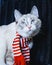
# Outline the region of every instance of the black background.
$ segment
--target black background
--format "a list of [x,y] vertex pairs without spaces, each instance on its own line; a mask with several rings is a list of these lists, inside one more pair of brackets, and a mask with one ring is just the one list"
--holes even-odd
[[51,46],[52,48],[51,41],[51,26],[52,28],[51,23],[51,0],[0,0],[0,25],[4,25],[5,24],[6,25],[14,21],[14,13],[13,15],[14,9],[17,9],[23,14],[29,13],[33,5],[36,5],[38,9],[39,13],[39,18],[40,18],[42,22],[42,26],[40,31],[39,34],[34,37],[33,36],[34,44],[34,45],[32,49],[31,50],[31,63],[30,61],[31,65],[52,65],[52,52],[51,54],[52,50]]

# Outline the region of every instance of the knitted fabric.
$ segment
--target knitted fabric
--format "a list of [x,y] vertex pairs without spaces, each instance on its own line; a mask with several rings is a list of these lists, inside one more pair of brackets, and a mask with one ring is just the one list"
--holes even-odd
[[[28,39],[27,38],[23,38],[23,36],[20,40],[20,34],[19,36],[18,32],[16,32],[16,36],[13,41],[12,48],[13,48],[14,60],[14,65],[31,65],[29,64],[30,60],[30,50],[27,43],[28,43]],[[20,46],[20,44],[21,44],[21,45]]]

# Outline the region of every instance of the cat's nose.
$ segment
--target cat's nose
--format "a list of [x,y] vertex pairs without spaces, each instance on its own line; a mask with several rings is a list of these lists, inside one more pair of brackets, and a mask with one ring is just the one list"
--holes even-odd
[[28,26],[29,29],[31,29],[31,26]]

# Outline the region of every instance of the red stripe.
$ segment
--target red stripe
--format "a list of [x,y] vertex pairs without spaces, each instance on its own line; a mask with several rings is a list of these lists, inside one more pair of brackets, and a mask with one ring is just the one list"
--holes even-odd
[[20,39],[16,37],[16,38],[13,39],[15,40],[20,40]]
[[20,46],[16,47],[13,47],[13,49],[18,48],[20,48]]
[[16,47],[13,46],[13,48],[20,48],[20,45]]
[[19,42],[21,40],[14,40],[13,43],[15,42]]
[[20,36],[17,32],[16,36]]
[[26,62],[27,60],[27,62],[31,60],[29,59],[25,59]]
[[19,48],[18,50],[14,50],[13,48],[13,52],[19,51],[21,49]]
[[[28,42],[25,42],[29,40],[26,38],[22,38],[22,46],[21,44],[23,51],[22,49],[22,53],[25,59],[25,61],[30,61],[30,50],[27,43],[27,46],[26,44],[24,44]],[[14,56],[16,56],[21,53],[20,44],[20,34],[19,36],[18,32],[16,32],[16,37],[13,42],[12,46],[13,48]],[[17,46],[18,45],[20,46]],[[28,50],[29,50],[29,51],[28,52]]]
[[[26,48],[22,48],[22,51],[27,51],[28,50],[31,50],[27,47]],[[27,48],[27,49],[26,48]]]
[[22,47],[24,47],[24,39],[22,37]]
[[12,45],[12,46],[19,45],[19,43],[15,43],[13,44]]

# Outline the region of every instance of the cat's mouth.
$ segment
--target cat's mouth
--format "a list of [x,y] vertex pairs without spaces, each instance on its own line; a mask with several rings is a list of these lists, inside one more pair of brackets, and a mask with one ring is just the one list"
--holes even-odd
[[27,31],[27,35],[28,33],[31,34],[32,34],[32,30],[31,29]]
[[30,28],[29,33],[31,30]]

